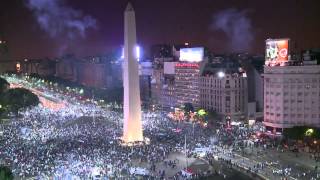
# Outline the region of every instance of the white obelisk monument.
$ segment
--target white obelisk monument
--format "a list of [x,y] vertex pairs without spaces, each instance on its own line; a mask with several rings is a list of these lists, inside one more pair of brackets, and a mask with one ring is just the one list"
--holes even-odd
[[124,120],[123,135],[122,140],[126,143],[130,143],[139,141],[143,141],[143,134],[141,118],[141,103],[140,96],[139,75],[138,64],[136,50],[136,32],[135,13],[133,8],[130,2],[129,2],[124,13],[124,51],[123,74],[124,100],[124,104],[123,108],[124,112]]

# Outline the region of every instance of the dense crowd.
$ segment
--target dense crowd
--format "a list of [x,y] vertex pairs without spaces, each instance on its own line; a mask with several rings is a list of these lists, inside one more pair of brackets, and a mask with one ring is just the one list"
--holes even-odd
[[[168,155],[176,153],[185,154],[189,157],[200,157],[212,165],[214,161],[219,161],[226,167],[243,170],[251,174],[261,173],[269,166],[268,162],[262,162],[250,163],[243,160],[239,161],[236,156],[247,156],[244,149],[262,149],[262,153],[268,152],[268,150],[276,147],[273,140],[261,137],[256,132],[264,132],[262,124],[257,123],[254,127],[218,125],[215,134],[211,129],[203,128],[200,124],[174,121],[169,118],[166,113],[157,111],[146,111],[142,112],[144,136],[150,138],[150,143],[143,142],[138,147],[124,146],[121,141],[123,116],[117,104],[108,104],[104,107],[100,106],[93,100],[81,100],[75,95],[67,94],[58,89],[39,84],[39,80],[30,80],[13,77],[7,77],[11,83],[37,91],[38,95],[56,104],[63,104],[54,108],[41,104],[36,107],[20,111],[18,115],[12,116],[9,122],[1,125],[0,146],[0,164],[9,165],[16,176],[23,178],[29,177],[61,179],[90,179],[94,177],[106,178],[111,177],[118,179],[127,179],[139,175],[143,175],[164,178],[168,175],[166,169],[176,169],[177,174],[171,178],[178,179],[202,178],[214,174],[218,174],[223,177],[227,176],[223,170],[218,170],[195,172],[189,175],[178,169],[179,159],[168,160]],[[279,170],[271,172],[278,177],[284,177],[292,175],[292,168],[278,165]],[[317,177],[320,175],[309,172],[303,174],[296,172],[297,177]],[[259,156],[259,151],[254,155]],[[145,163],[144,167],[138,167]]]
[[[160,177],[165,175],[165,170],[160,170],[155,164],[162,161],[171,153],[184,150],[185,136],[195,135],[188,141],[187,149],[191,150],[199,144],[204,145],[209,144],[208,135],[206,130],[202,130],[200,126],[183,123],[179,123],[169,120],[164,113],[156,112],[143,112],[143,120],[144,136],[150,138],[150,144],[145,144],[135,147],[122,146],[120,142],[120,138],[122,134],[122,113],[120,113],[100,107],[93,103],[80,101],[75,98],[55,93],[42,87],[40,90],[47,96],[53,97],[55,101],[64,101],[65,107],[58,110],[49,109],[40,105],[29,109],[23,110],[8,123],[4,125],[2,136],[0,136],[0,158],[4,164],[10,165],[14,174],[20,177],[58,177],[87,178],[94,176],[109,177],[107,176],[120,177],[124,177],[133,176],[129,169],[136,165],[135,161],[148,163],[148,175]],[[169,161],[168,165],[174,167],[174,162]],[[174,131],[176,129],[184,129],[180,132]]]

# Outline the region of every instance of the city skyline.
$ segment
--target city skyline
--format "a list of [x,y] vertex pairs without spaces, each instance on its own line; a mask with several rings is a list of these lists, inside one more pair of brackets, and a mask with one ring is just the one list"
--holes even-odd
[[[187,41],[192,45],[202,45],[206,46],[215,53],[234,52],[264,53],[265,39],[289,37],[292,41],[292,49],[296,51],[311,48],[320,47],[318,33],[320,28],[317,18],[320,14],[316,10],[319,2],[310,0],[305,3],[286,1],[277,2],[275,7],[270,1],[257,3],[253,1],[240,2],[232,1],[224,2],[200,1],[190,1],[184,4],[178,1],[162,2],[150,2],[142,0],[138,0],[132,2],[137,10],[137,29],[139,38],[138,43],[144,48],[147,57],[150,45],[163,43],[174,44],[182,44]],[[106,53],[123,45],[123,33],[121,20],[124,16],[120,13],[127,1],[109,2],[101,2],[95,1],[89,4],[85,1],[65,0],[58,0],[50,1],[49,5],[42,1],[31,0],[24,2],[16,0],[7,2],[1,7],[0,20],[0,35],[8,43],[11,59],[52,57],[56,57],[69,53],[73,53],[78,56],[85,56]],[[47,30],[43,23],[45,14],[49,16]],[[60,27],[55,33],[49,32],[48,27]],[[234,28],[238,23],[244,26],[237,32]],[[62,23],[56,24],[56,18],[65,19]],[[54,14],[64,9],[70,13]],[[56,7],[50,9],[44,7]]]
[[303,1],[294,0],[271,1],[235,0],[223,1],[204,0],[172,1],[122,0],[117,1],[53,0],[7,0],[0,8],[0,179],[161,179],[235,179],[239,180],[258,179],[319,179],[320,141],[320,42],[319,38],[320,26],[318,22],[320,1],[311,0]]

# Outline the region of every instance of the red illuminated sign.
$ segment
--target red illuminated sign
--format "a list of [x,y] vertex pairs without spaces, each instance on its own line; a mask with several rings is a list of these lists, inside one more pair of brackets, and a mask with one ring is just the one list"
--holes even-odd
[[178,63],[174,66],[177,67],[184,67],[195,68],[199,68],[199,64],[195,63]]

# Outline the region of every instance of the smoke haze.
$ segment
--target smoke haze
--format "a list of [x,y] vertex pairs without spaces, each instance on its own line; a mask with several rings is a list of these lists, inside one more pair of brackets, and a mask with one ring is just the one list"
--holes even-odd
[[242,11],[235,9],[232,8],[230,9],[223,10],[213,15],[213,21],[210,27],[211,30],[218,31],[223,31],[226,35],[230,43],[228,48],[231,48],[232,51],[239,52],[250,51],[252,47],[252,43],[254,38],[253,33],[251,21],[248,17],[247,15],[247,11]]
[[82,11],[74,9],[65,5],[62,0],[27,0],[26,6],[33,12],[38,24],[44,31],[48,33],[51,38],[54,38],[58,36],[62,36],[69,39],[73,39],[77,37],[85,38],[86,32],[89,28],[96,28],[96,21],[92,16],[84,15]]

